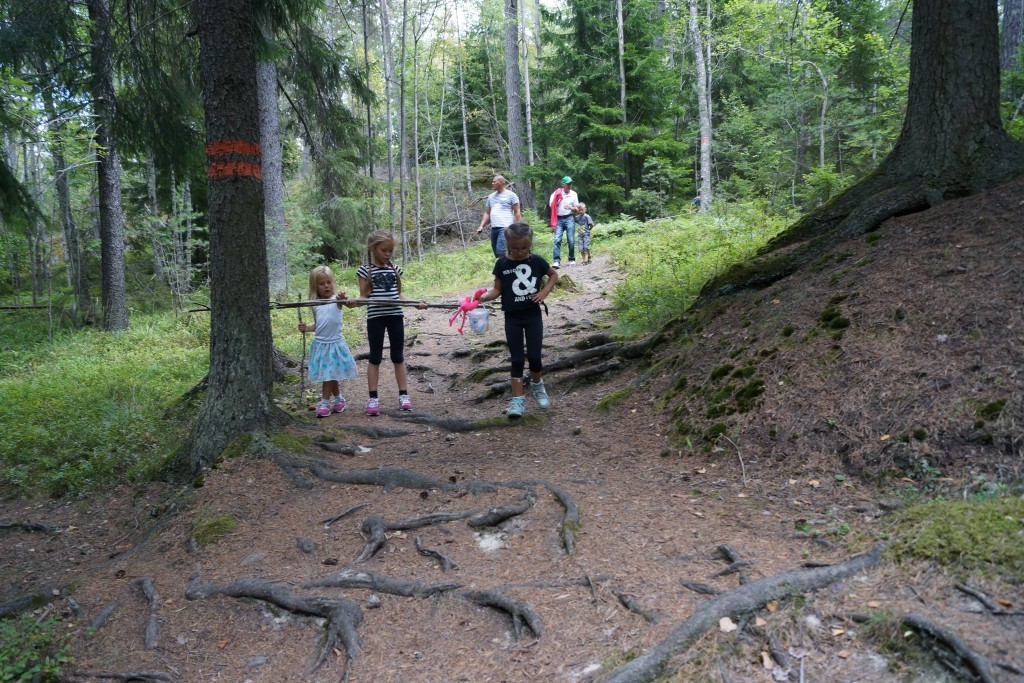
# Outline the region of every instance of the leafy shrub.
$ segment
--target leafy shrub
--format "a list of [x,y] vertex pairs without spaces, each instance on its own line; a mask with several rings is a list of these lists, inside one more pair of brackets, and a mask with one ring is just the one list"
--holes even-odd
[[61,621],[53,618],[41,619],[30,613],[24,613],[19,616],[0,620],[0,682],[10,682],[27,683],[31,682],[52,683],[62,680],[62,672],[71,662],[67,644],[60,630]]

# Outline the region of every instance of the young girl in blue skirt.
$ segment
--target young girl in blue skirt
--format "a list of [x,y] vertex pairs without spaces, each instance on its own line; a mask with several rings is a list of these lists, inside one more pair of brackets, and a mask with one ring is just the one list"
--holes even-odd
[[358,375],[355,360],[342,333],[343,319],[342,315],[346,297],[345,292],[336,290],[335,276],[328,266],[319,266],[312,269],[309,281],[309,300],[325,300],[325,304],[313,307],[314,323],[299,324],[299,332],[315,332],[309,353],[308,372],[309,380],[322,382],[322,399],[318,402],[315,412],[319,419],[345,410],[346,400],[340,391],[339,381],[353,379]]

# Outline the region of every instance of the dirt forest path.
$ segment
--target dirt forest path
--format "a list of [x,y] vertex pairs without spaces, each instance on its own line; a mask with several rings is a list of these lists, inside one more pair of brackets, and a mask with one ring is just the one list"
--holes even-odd
[[[736,453],[687,455],[668,444],[666,416],[642,389],[616,404],[611,412],[597,412],[596,402],[640,375],[636,367],[578,386],[568,382],[581,368],[545,374],[553,406],[542,415],[528,399],[528,418],[510,425],[502,415],[504,370],[473,382],[471,373],[505,364],[500,313],[485,336],[458,335],[442,310],[407,311],[413,420],[398,414],[394,375],[387,360],[381,370],[382,417],[364,415],[365,372],[344,387],[350,408],[326,419],[300,419],[288,431],[334,472],[369,473],[398,470],[430,479],[405,478],[390,487],[325,480],[304,472],[293,478],[269,458],[230,457],[169,506],[171,489],[153,485],[113,491],[95,500],[32,504],[5,500],[0,519],[34,519],[66,529],[58,535],[15,530],[1,534],[6,593],[42,587],[74,596],[74,603],[55,599],[53,610],[77,610],[79,623],[97,625],[95,634],[74,639],[78,672],[152,672],[176,681],[336,681],[343,675],[358,683],[584,681],[658,643],[715,593],[807,563],[838,563],[852,554],[845,545],[794,532],[808,518],[872,519],[878,504],[858,487],[816,488],[795,473],[743,461]],[[816,626],[797,607],[759,614],[739,635],[715,631],[676,680],[698,680],[718,670],[726,680],[774,680],[758,654],[768,650],[767,632],[788,634],[781,646],[804,663],[812,680],[894,681],[882,656],[838,637],[828,615],[864,610],[873,601],[914,600],[888,584],[884,569],[824,590],[818,599]],[[610,295],[620,275],[599,255],[591,266],[562,267],[576,287],[549,299],[544,355],[547,366],[578,351],[572,344],[611,328]],[[290,598],[317,596],[358,614],[357,636],[343,631],[323,655],[325,621],[258,600],[229,597],[242,580],[270,582]],[[519,511],[501,523],[473,523],[496,507]],[[389,527],[378,548],[371,541],[376,517]],[[395,528],[430,514],[435,524]],[[494,420],[464,432],[465,421]],[[579,522],[566,514],[575,505]],[[72,680],[102,680],[82,674]]]

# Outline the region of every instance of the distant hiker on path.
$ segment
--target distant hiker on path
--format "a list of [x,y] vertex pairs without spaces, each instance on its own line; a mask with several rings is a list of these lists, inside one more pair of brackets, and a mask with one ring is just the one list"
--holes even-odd
[[592,218],[587,212],[586,206],[583,202],[578,205],[578,212],[575,218],[578,234],[581,261],[584,265],[591,263],[591,232],[595,224]]
[[573,179],[569,176],[564,176],[562,180],[562,186],[554,191],[549,199],[549,205],[551,209],[551,227],[554,231],[553,268],[560,268],[561,241],[563,233],[565,233],[569,251],[569,264],[575,264],[575,248],[576,226],[574,218],[579,200],[577,194],[572,188]]
[[477,235],[482,232],[486,224],[490,221],[490,239],[493,253],[495,257],[499,258],[505,255],[505,229],[513,223],[522,221],[520,202],[518,196],[512,191],[507,189],[507,179],[501,175],[495,175],[492,181],[492,187],[495,191],[487,197],[485,209],[479,226],[476,231]]

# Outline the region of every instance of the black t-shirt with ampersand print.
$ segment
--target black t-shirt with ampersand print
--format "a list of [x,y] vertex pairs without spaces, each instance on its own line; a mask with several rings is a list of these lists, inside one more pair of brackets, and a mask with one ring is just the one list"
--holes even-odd
[[506,257],[498,259],[491,273],[501,281],[501,307],[503,311],[510,312],[528,311],[540,306],[529,298],[543,287],[542,279],[546,274],[550,267],[546,260],[532,253],[527,259],[520,261],[512,260]]

